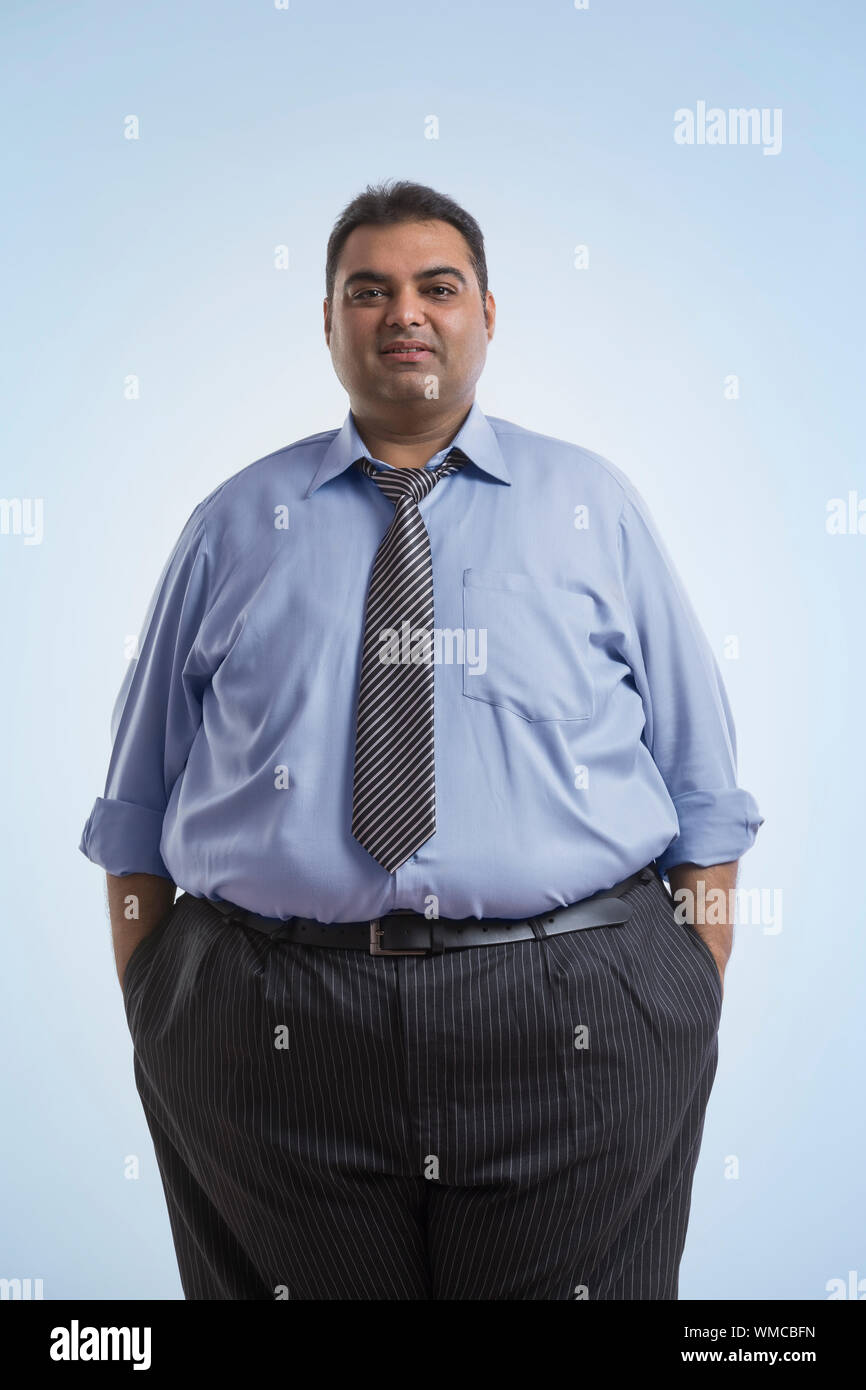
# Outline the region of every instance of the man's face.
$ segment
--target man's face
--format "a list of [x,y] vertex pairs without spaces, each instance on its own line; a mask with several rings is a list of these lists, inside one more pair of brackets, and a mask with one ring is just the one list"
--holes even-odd
[[[471,399],[494,331],[495,301],[487,292],[488,320],[485,324],[479,287],[462,234],[449,224],[435,219],[428,222],[408,222],[384,227],[360,226],[347,237],[337,269],[331,313],[325,300],[325,335],[336,373],[348,394],[353,411],[360,415],[381,415],[383,407],[417,404],[428,412],[436,402],[454,406]],[[383,351],[390,345],[407,339],[425,345],[426,352],[399,355]]]

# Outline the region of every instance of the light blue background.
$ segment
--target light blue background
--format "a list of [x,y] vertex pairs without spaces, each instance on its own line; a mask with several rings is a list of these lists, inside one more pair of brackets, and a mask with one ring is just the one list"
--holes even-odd
[[[44,498],[43,543],[2,534],[5,926],[1,1276],[43,1278],[45,1298],[181,1298],[162,1190],[132,1074],[132,1052],[113,966],[102,875],[76,848],[107,771],[110,711],[124,671],[123,641],[139,629],[154,582],[189,511],[217,483],[263,454],[342,421],[347,407],[321,334],[325,241],[338,211],[370,181],[410,177],[449,193],[476,215],[485,234],[499,324],[477,395],[484,411],[600,451],[627,472],[655,513],[723,669],[738,729],[741,780],[767,819],[741,868],[740,887],[782,891],[783,930],[741,925],[727,980],[718,1074],[708,1112],[680,1290],[682,1299],[824,1299],[828,1279],[866,1276],[863,1212],[864,535],[827,535],[826,501],[866,487],[862,439],[863,14],[858,3],[746,0],[730,3],[559,3],[323,4],[163,3],[4,6],[4,174],[3,495]],[[782,147],[675,145],[673,112],[697,104],[783,109]],[[124,1179],[125,1155],[141,1155],[141,1179]],[[589,245],[589,270],[573,268],[573,247]],[[124,378],[140,377],[141,399],[124,400]],[[124,117],[139,116],[140,140],[124,139]],[[723,398],[726,375],[740,377],[740,399]],[[290,269],[274,269],[274,247],[289,246]],[[424,138],[429,115],[439,117],[439,140]],[[724,656],[727,635],[739,638],[739,659]],[[739,1178],[724,1177],[728,1155],[739,1159]]]

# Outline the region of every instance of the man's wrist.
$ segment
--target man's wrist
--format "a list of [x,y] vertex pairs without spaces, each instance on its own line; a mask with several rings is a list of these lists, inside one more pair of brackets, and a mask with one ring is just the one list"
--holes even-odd
[[139,874],[116,876],[107,874],[108,900],[117,975],[122,987],[128,961],[139,944],[158,924],[174,904],[177,888],[173,881],[155,875]]
[[723,989],[725,972],[732,950],[735,909],[735,892],[739,861],[731,861],[710,866],[685,863],[669,868],[668,873],[674,904],[682,915],[682,920],[694,927],[712,954],[718,969]]

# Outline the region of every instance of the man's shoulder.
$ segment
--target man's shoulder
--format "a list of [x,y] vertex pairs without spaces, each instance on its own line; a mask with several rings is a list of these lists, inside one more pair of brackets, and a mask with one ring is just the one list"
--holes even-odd
[[494,431],[507,460],[519,464],[523,459],[530,468],[537,468],[541,465],[562,470],[573,480],[577,469],[584,480],[595,482],[611,492],[613,497],[621,501],[624,495],[633,497],[634,486],[626,473],[603,454],[569,440],[536,431],[502,418],[488,415],[487,419]]
[[252,495],[278,477],[291,478],[291,464],[315,462],[325,449],[340,431],[337,427],[301,438],[270,452],[244,465],[226,478],[201,500],[195,510],[204,520],[212,519],[223,510],[233,511],[240,497]]

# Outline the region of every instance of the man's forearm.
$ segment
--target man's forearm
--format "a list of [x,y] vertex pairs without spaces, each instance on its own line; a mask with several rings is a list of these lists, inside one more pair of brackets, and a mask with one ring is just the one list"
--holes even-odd
[[735,890],[738,871],[738,860],[706,867],[688,863],[681,864],[668,869],[668,876],[675,905],[684,904],[685,920],[696,929],[714,956],[724,989],[724,974],[732,949],[733,939]]
[[120,876],[106,874],[109,910],[118,979],[122,985],[126,965],[135,948],[169,911],[176,897],[176,886],[170,879],[143,873]]

